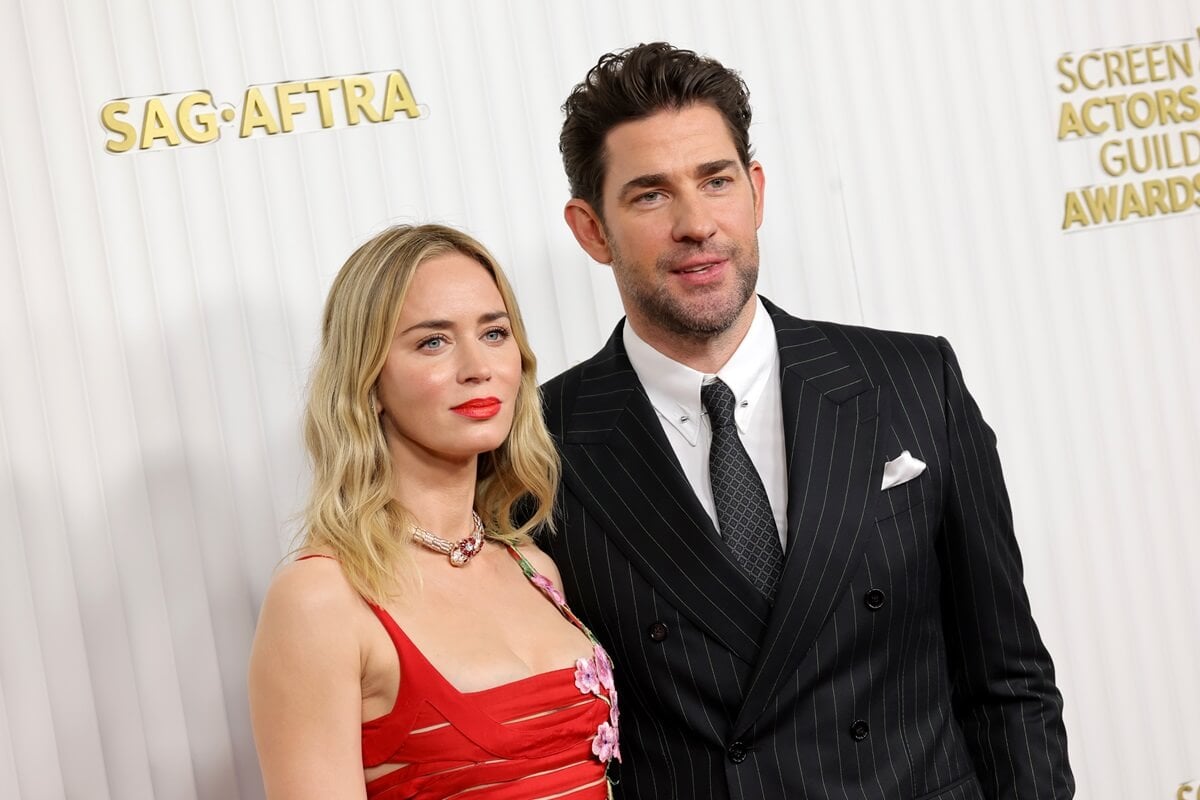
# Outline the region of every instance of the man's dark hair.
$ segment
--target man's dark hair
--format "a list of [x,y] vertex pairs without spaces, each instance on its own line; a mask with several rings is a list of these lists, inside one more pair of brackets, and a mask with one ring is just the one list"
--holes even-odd
[[606,169],[605,140],[609,131],[620,123],[641,119],[663,110],[681,110],[695,104],[709,104],[716,108],[724,118],[742,164],[747,170],[752,156],[748,130],[751,120],[749,91],[741,77],[715,60],[663,42],[655,42],[604,55],[572,91],[562,108],[565,114],[559,145],[572,196],[587,201],[595,212],[602,216],[602,187]]

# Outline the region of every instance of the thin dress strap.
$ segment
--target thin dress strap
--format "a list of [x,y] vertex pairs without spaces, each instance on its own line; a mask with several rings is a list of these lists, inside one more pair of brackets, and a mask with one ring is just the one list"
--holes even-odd
[[599,642],[589,629],[574,613],[567,604],[564,596],[551,580],[537,572],[531,563],[516,547],[510,544],[506,544],[507,551],[519,564],[525,577],[549,599],[562,615],[583,633],[594,646],[598,646]]

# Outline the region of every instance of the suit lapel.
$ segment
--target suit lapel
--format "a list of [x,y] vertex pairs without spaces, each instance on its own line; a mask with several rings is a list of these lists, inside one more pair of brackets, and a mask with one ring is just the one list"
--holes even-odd
[[847,584],[863,544],[862,527],[873,520],[868,507],[881,480],[882,460],[876,457],[880,407],[880,388],[871,385],[837,350],[819,328],[789,316],[767,302],[775,324],[780,351],[781,384],[788,477],[788,544],[784,570],[753,674],[734,726],[734,735],[743,735],[771,703],[783,681],[795,672]]
[[737,566],[685,478],[653,408],[625,354],[619,325],[602,352],[584,366],[577,397],[563,434],[564,480],[611,540],[666,600],[703,630],[748,663],[753,663],[771,609]]

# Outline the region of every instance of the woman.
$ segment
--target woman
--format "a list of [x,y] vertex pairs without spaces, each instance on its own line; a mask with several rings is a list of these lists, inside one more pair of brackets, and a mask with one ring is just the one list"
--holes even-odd
[[[300,557],[277,573],[264,601],[251,659],[249,681],[252,722],[269,798],[445,798],[465,791],[470,798],[606,798],[606,767],[617,751],[617,712],[610,665],[602,649],[564,605],[554,564],[529,540],[529,532],[549,518],[558,476],[558,460],[541,418],[535,364],[510,286],[491,255],[471,237],[441,225],[391,227],[358,249],[343,266],[329,293],[304,428],[314,472]],[[518,501],[525,524],[513,522]]]

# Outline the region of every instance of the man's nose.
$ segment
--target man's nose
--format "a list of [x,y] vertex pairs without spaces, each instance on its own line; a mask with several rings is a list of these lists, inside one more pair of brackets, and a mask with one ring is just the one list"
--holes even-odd
[[698,195],[691,195],[684,193],[675,197],[675,217],[672,235],[676,241],[690,241],[702,242],[714,235],[717,229],[716,222],[705,198]]

